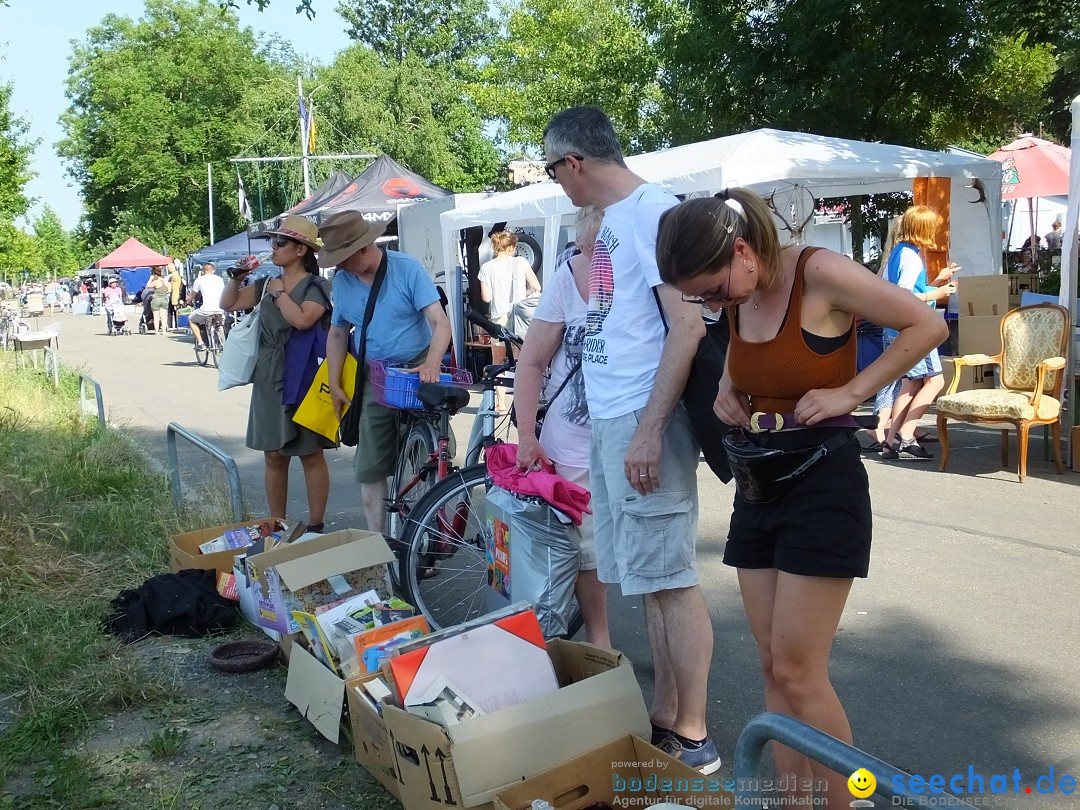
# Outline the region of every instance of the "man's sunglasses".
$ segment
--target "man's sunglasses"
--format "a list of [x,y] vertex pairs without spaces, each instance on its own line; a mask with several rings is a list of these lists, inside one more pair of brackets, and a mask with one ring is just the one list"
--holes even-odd
[[556,168],[567,160],[568,157],[572,157],[580,161],[586,159],[582,156],[573,154],[568,154],[559,159],[546,164],[544,168],[546,174],[552,181],[556,180]]

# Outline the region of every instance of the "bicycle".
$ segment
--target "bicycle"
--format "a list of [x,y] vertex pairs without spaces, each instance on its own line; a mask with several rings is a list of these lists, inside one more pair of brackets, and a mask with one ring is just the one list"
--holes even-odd
[[[399,539],[411,510],[433,483],[443,479],[453,470],[449,419],[470,402],[467,398],[444,413],[446,403],[435,403],[422,410],[406,410],[402,412],[402,443],[390,488],[391,498],[387,500],[388,532],[392,538]],[[515,366],[508,345],[521,345],[521,339],[469,310],[465,316],[471,320],[478,319],[491,327],[508,346],[507,363],[486,366],[481,376],[481,403],[474,418],[465,454],[465,467],[479,463],[484,450],[496,441],[498,415],[495,408],[495,390],[503,374]],[[447,437],[446,448],[439,445],[442,436]]]
[[209,323],[203,324],[204,340],[202,344],[196,343],[195,348],[195,353],[197,361],[200,366],[206,366],[208,360],[212,360],[214,368],[218,367],[219,358],[224,346],[225,337],[224,330],[224,317],[221,313],[211,315]]
[[[416,436],[414,449],[426,440],[423,427],[413,432],[417,425],[430,426],[437,418],[439,429],[436,448],[404,487],[394,492],[408,492],[432,473],[437,477],[423,495],[411,503],[398,497],[388,506],[398,511],[404,530],[400,539],[405,552],[400,556],[397,580],[403,587],[405,597],[426,617],[433,630],[456,625],[503,606],[490,586],[489,550],[493,545],[484,506],[489,484],[486,465],[478,460],[484,449],[494,443],[494,395],[498,377],[515,365],[508,347],[507,363],[486,367],[483,374],[483,401],[474,423],[466,459],[475,458],[463,468],[454,468],[449,455],[450,417],[468,402],[468,390],[434,383],[419,385],[418,397],[428,408],[424,417],[413,423],[409,436]],[[495,339],[520,345],[520,339],[470,310],[465,317],[489,331]],[[575,604],[567,634],[570,638],[583,626],[580,611]],[[412,458],[403,451],[399,468]]]

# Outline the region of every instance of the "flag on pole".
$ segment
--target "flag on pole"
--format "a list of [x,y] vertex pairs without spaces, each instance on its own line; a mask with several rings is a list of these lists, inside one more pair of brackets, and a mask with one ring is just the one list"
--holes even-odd
[[307,144],[308,141],[308,130],[309,114],[301,95],[298,99],[299,113],[302,141]]
[[253,213],[247,198],[242,178],[237,169],[238,185],[238,197],[239,211],[242,217],[249,223],[253,223]]
[[308,150],[309,154],[313,154],[315,149],[316,131],[314,116],[314,106],[312,106],[308,112],[307,124],[308,140]]

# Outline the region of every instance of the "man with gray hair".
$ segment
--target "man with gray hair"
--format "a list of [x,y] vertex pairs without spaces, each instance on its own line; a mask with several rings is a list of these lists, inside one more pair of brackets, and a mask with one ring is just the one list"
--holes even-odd
[[575,206],[593,205],[605,211],[590,270],[589,304],[582,362],[592,429],[591,479],[598,574],[602,582],[620,585],[623,595],[643,595],[655,676],[652,705],[653,743],[707,776],[722,764],[706,727],[707,682],[713,647],[712,630],[694,558],[698,515],[697,474],[698,449],[686,411],[679,400],[704,328],[699,306],[684,302],[678,292],[661,282],[656,262],[655,245],[660,215],[679,200],[628,170],[610,119],[598,108],[577,106],[553,116],[544,133],[547,175],[561,186]]

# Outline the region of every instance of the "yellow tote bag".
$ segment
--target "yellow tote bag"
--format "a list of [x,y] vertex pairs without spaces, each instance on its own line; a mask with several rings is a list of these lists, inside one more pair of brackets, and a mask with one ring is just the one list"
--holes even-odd
[[[340,423],[334,410],[329,384],[328,362],[324,360],[318,368],[312,383],[293,416],[294,422],[336,442]],[[342,371],[342,387],[351,401],[355,389],[357,362],[353,355],[346,353]]]

